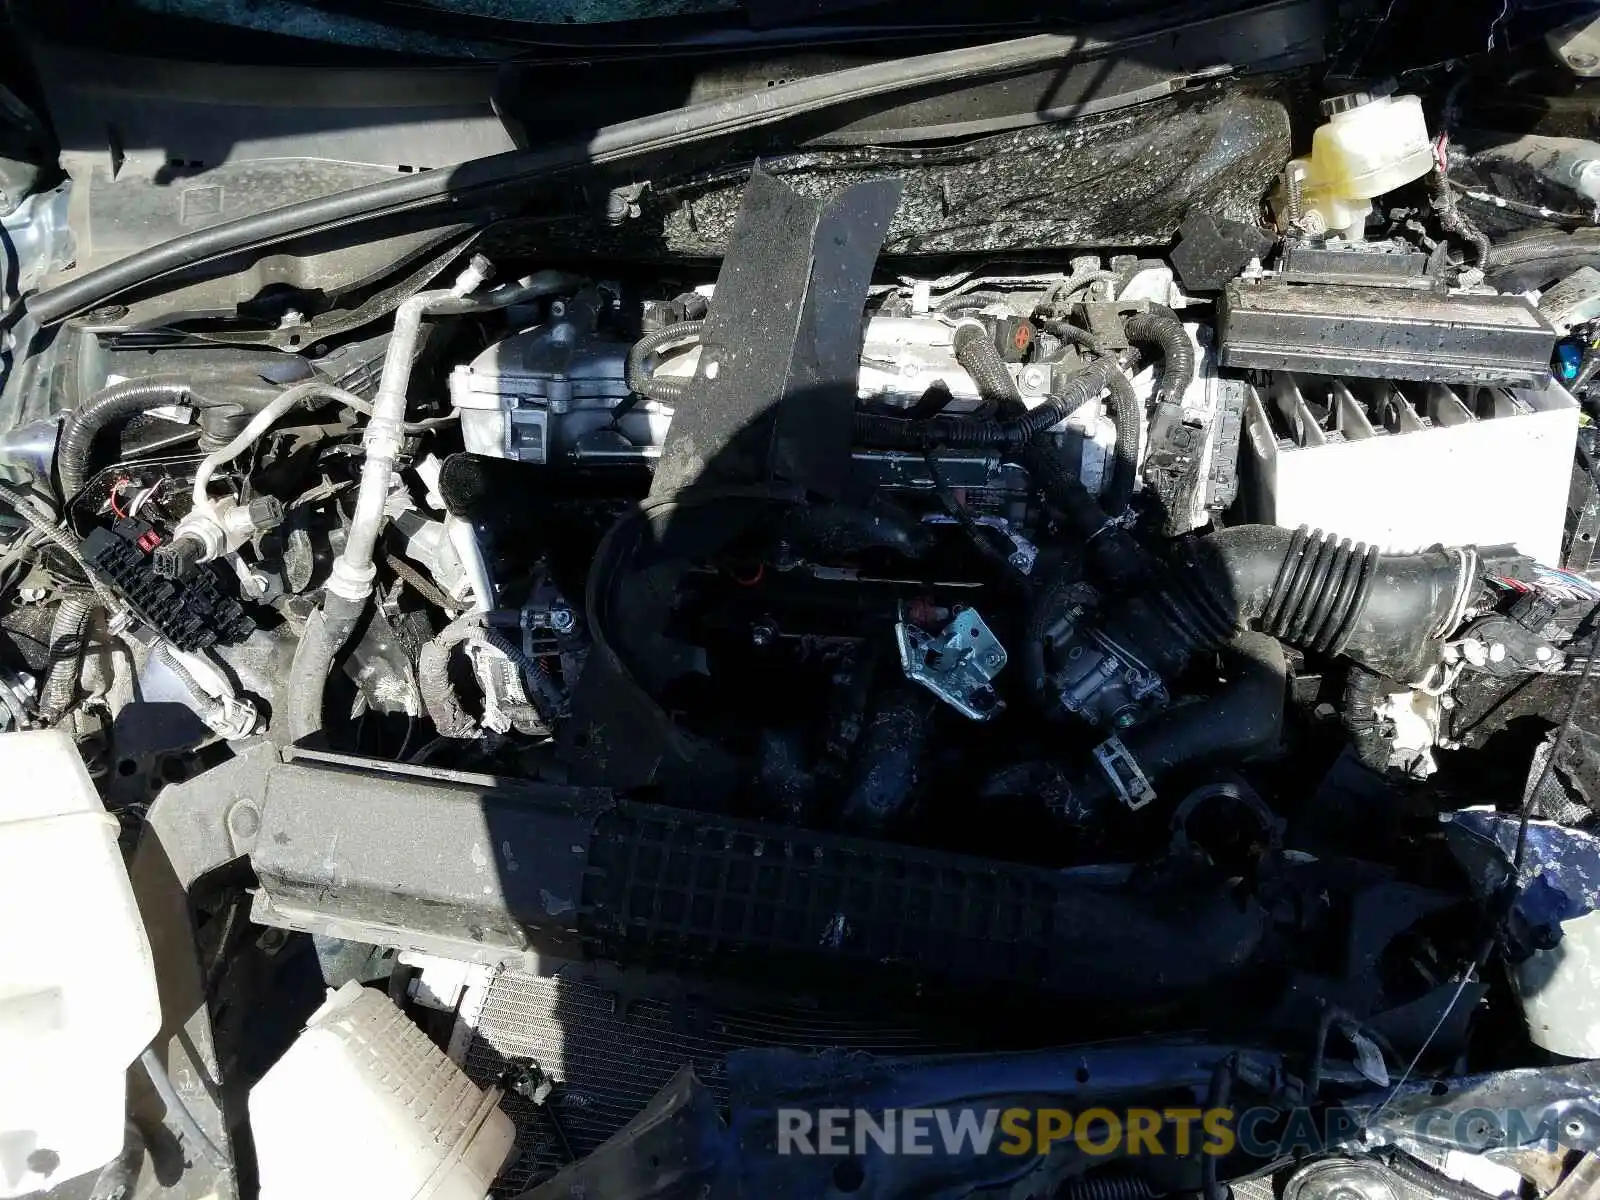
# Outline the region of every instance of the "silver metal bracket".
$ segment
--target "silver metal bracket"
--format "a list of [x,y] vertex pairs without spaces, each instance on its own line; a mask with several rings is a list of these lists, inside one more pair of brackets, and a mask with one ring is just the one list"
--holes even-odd
[[1005,708],[990,682],[1007,663],[1007,653],[975,610],[967,609],[957,615],[936,637],[902,619],[895,626],[903,672],[968,718],[979,721],[989,720]]
[[1112,736],[1094,749],[1093,756],[1124,804],[1132,811],[1140,810],[1156,798],[1155,790],[1134,756],[1117,736]]

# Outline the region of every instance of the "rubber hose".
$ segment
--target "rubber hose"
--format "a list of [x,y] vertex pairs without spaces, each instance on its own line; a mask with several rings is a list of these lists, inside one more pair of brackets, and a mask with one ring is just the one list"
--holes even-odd
[[704,324],[703,319],[676,323],[642,337],[634,343],[626,358],[625,379],[630,391],[665,404],[675,404],[681,400],[687,389],[688,380],[659,378],[653,376],[648,365],[649,358],[675,343],[700,339]]
[[944,297],[932,305],[932,311],[939,314],[947,314],[967,307],[974,308],[982,308],[992,304],[1009,305],[1010,299],[1005,293],[992,289],[980,289]]
[[1139,448],[1144,424],[1143,407],[1130,381],[1121,369],[1115,369],[1108,373],[1109,407],[1115,430],[1115,441],[1111,474],[1102,494],[1101,504],[1110,517],[1119,516],[1129,508],[1136,484]]
[[53,519],[48,519],[31,498],[4,486],[0,486],[0,501],[6,504],[44,539],[65,553],[82,572],[110,613],[120,612],[121,604],[115,592],[99,580],[84,557],[80,540],[69,530],[55,524]]
[[953,401],[953,397],[943,380],[936,380],[925,389],[923,394],[918,400],[906,413],[907,418],[913,420],[927,420],[938,416]]
[[418,659],[418,683],[425,710],[442,738],[461,739],[476,736],[478,723],[462,704],[449,677],[449,665],[453,651],[481,633],[484,627],[482,620],[472,620],[480,614],[470,614],[453,622],[421,649]]
[[940,418],[929,421],[913,421],[862,413],[854,415],[853,434],[861,444],[924,451],[938,447],[967,448],[997,448],[1010,454],[1019,452],[1041,433],[1064,420],[1083,405],[1097,398],[1110,384],[1111,375],[1121,370],[1114,361],[1100,359],[1072,376],[1058,394],[1046,398],[1043,403],[1011,419]]
[[327,684],[336,658],[354,632],[365,610],[365,601],[354,601],[326,590],[321,607],[311,613],[292,660],[287,687],[287,720],[289,740],[295,744],[318,733],[323,729],[323,709]]
[[[1147,778],[1153,781],[1179,767],[1200,765],[1207,762],[1234,762],[1275,749],[1281,737],[1287,682],[1287,663],[1283,647],[1277,639],[1261,633],[1238,633],[1224,654],[1237,675],[1214,695],[1169,709],[1147,722],[1118,736]],[[1102,771],[1091,767],[1074,795],[1080,806],[1092,809],[1115,799],[1115,791]]]
[[168,381],[137,379],[114,384],[96,393],[72,415],[63,432],[57,450],[57,463],[63,496],[69,498],[81,491],[87,479],[89,458],[95,438],[113,424],[159,407],[205,403],[196,397],[187,383]]
[[[1117,370],[1106,376],[1110,395],[1109,407],[1115,430],[1115,441],[1111,476],[1102,490],[1101,503],[1107,516],[1118,516],[1130,506],[1136,484],[1138,453],[1144,423],[1143,406],[1124,371]],[[1040,322],[1041,328],[1064,342],[1069,342],[1092,354],[1111,361],[1103,345],[1090,333],[1063,321],[1046,319]],[[1048,455],[1058,466],[1046,465],[1045,470],[1053,477],[1066,467],[1059,455]],[[1048,452],[1042,449],[1038,457],[1042,461]]]
[[49,666],[41,692],[38,714],[44,724],[53,725],[65,715],[74,700],[80,676],[90,618],[98,603],[91,595],[69,595],[59,602],[50,631],[48,647]]
[[[1110,369],[1103,369],[1105,384],[1110,390],[1110,408],[1116,430],[1116,440],[1111,477],[1105,490],[1103,503],[1108,515],[1117,516],[1126,510],[1131,500],[1136,482],[1137,458],[1143,423],[1142,407],[1131,383],[1113,360],[1101,359],[1096,365],[1110,363]],[[973,325],[964,325],[955,330],[954,343],[956,360],[972,376],[982,396],[998,403],[1002,415],[1021,409],[1023,403],[1016,385],[987,332]],[[1049,422],[1039,433],[1057,423]]]
[[1343,721],[1358,759],[1365,767],[1382,774],[1388,767],[1391,745],[1381,732],[1375,709],[1381,690],[1382,680],[1380,676],[1358,665],[1352,665],[1343,695]]
[[1158,403],[1181,404],[1194,377],[1195,359],[1193,344],[1175,313],[1165,306],[1151,304],[1148,311],[1130,316],[1124,324],[1125,335],[1133,344],[1155,346],[1159,351],[1163,362],[1161,376],[1155,397]]
[[1091,354],[1103,356],[1108,353],[1102,343],[1090,332],[1063,320],[1048,318],[1035,318],[1040,328],[1064,343],[1074,345]]
[[968,321],[957,326],[952,341],[955,358],[973,380],[981,397],[998,403],[1000,415],[1006,416],[1023,411],[1023,402],[1016,384],[1000,355],[986,327]]
[[885,693],[862,733],[857,754],[858,772],[854,785],[845,800],[842,815],[847,825],[876,829],[902,810],[916,781],[916,773],[931,730],[933,714],[931,698],[922,692],[903,686]]
[[[1000,573],[1001,579],[1006,585],[1026,591],[1029,582],[1026,575],[1017,564],[1013,563],[1009,540],[997,530],[980,524],[945,479],[936,454],[929,450],[924,456],[937,495],[946,514],[963,530],[974,550]],[[1003,549],[1001,542],[1007,543]]]

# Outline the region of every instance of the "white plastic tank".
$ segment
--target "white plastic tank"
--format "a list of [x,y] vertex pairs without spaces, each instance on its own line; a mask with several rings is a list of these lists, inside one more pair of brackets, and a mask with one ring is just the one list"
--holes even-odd
[[101,1167],[120,1154],[124,1141],[127,1069],[158,1032],[160,1009],[149,945],[117,843],[117,821],[106,813],[70,737],[61,730],[0,734],[0,1197],[26,1196]]
[[351,982],[329,996],[294,1044],[250,1091],[249,1113],[264,1200],[482,1200],[514,1150],[514,1124],[498,1107],[500,1092],[479,1090],[429,1038],[382,994]]
[[1291,180],[1298,180],[1303,227],[1309,232],[1335,234],[1351,241],[1364,240],[1364,226],[1372,207],[1371,200],[1426,175],[1434,164],[1434,152],[1419,97],[1409,95],[1374,97],[1363,92],[1325,100],[1323,107],[1328,122],[1315,129],[1310,156],[1291,161],[1287,170]]
[[1600,911],[1593,911],[1562,923],[1562,939],[1553,949],[1539,950],[1514,968],[1511,979],[1525,1011],[1532,1043],[1559,1056],[1590,1059],[1600,1056],[1600,970]]

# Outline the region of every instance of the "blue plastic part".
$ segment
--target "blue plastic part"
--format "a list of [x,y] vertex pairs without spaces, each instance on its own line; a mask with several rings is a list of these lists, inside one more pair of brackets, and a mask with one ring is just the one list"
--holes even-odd
[[1581,368],[1584,356],[1584,346],[1578,341],[1564,341],[1557,344],[1555,359],[1555,373],[1562,383],[1569,383],[1576,379]]

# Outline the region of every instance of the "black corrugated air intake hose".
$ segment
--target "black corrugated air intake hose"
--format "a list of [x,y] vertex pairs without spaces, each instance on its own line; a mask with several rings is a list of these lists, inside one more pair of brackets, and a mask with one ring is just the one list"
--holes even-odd
[[704,320],[691,320],[673,324],[642,337],[631,347],[626,360],[626,381],[630,391],[665,404],[675,405],[683,399],[689,382],[687,378],[653,376],[650,359],[663,350],[680,343],[698,341],[704,325]]
[[97,392],[69,418],[61,437],[57,452],[57,464],[63,495],[69,499],[81,490],[87,479],[90,453],[96,437],[112,425],[153,409],[169,406],[203,404],[187,383],[172,380],[136,379],[114,384]]
[[[1007,453],[1018,453],[1040,434],[1054,426],[1087,403],[1099,397],[1121,370],[1113,360],[1098,360],[1071,377],[1064,386],[1033,409],[994,419],[951,417],[939,417],[932,420],[912,420],[861,413],[854,415],[854,435],[858,442],[872,446],[923,451],[939,447],[968,448],[993,447]],[[958,357],[961,344],[987,344],[996,364],[999,356],[985,334],[981,335],[977,327],[969,326],[970,333],[964,339],[958,329]],[[981,392],[987,386],[983,380],[978,380]],[[1011,382],[1001,362],[1000,371]],[[1007,400],[1016,390],[1013,382]]]
[[1179,673],[1195,651],[1221,645],[1239,629],[1256,629],[1308,650],[1349,659],[1380,674],[1405,682],[1423,682],[1437,662],[1440,641],[1460,620],[1478,579],[1478,557],[1472,548],[1434,548],[1412,554],[1391,554],[1330,534],[1262,525],[1242,525],[1187,542],[1169,568],[1166,585],[1149,594],[1128,596],[1101,631],[1113,641],[1138,648],[1145,662],[1165,678]]
[[1124,325],[1124,334],[1130,342],[1138,346],[1154,346],[1160,353],[1163,366],[1155,398],[1158,403],[1181,404],[1194,377],[1195,367],[1194,348],[1178,317],[1171,309],[1161,305],[1151,304],[1147,311],[1129,316]]

